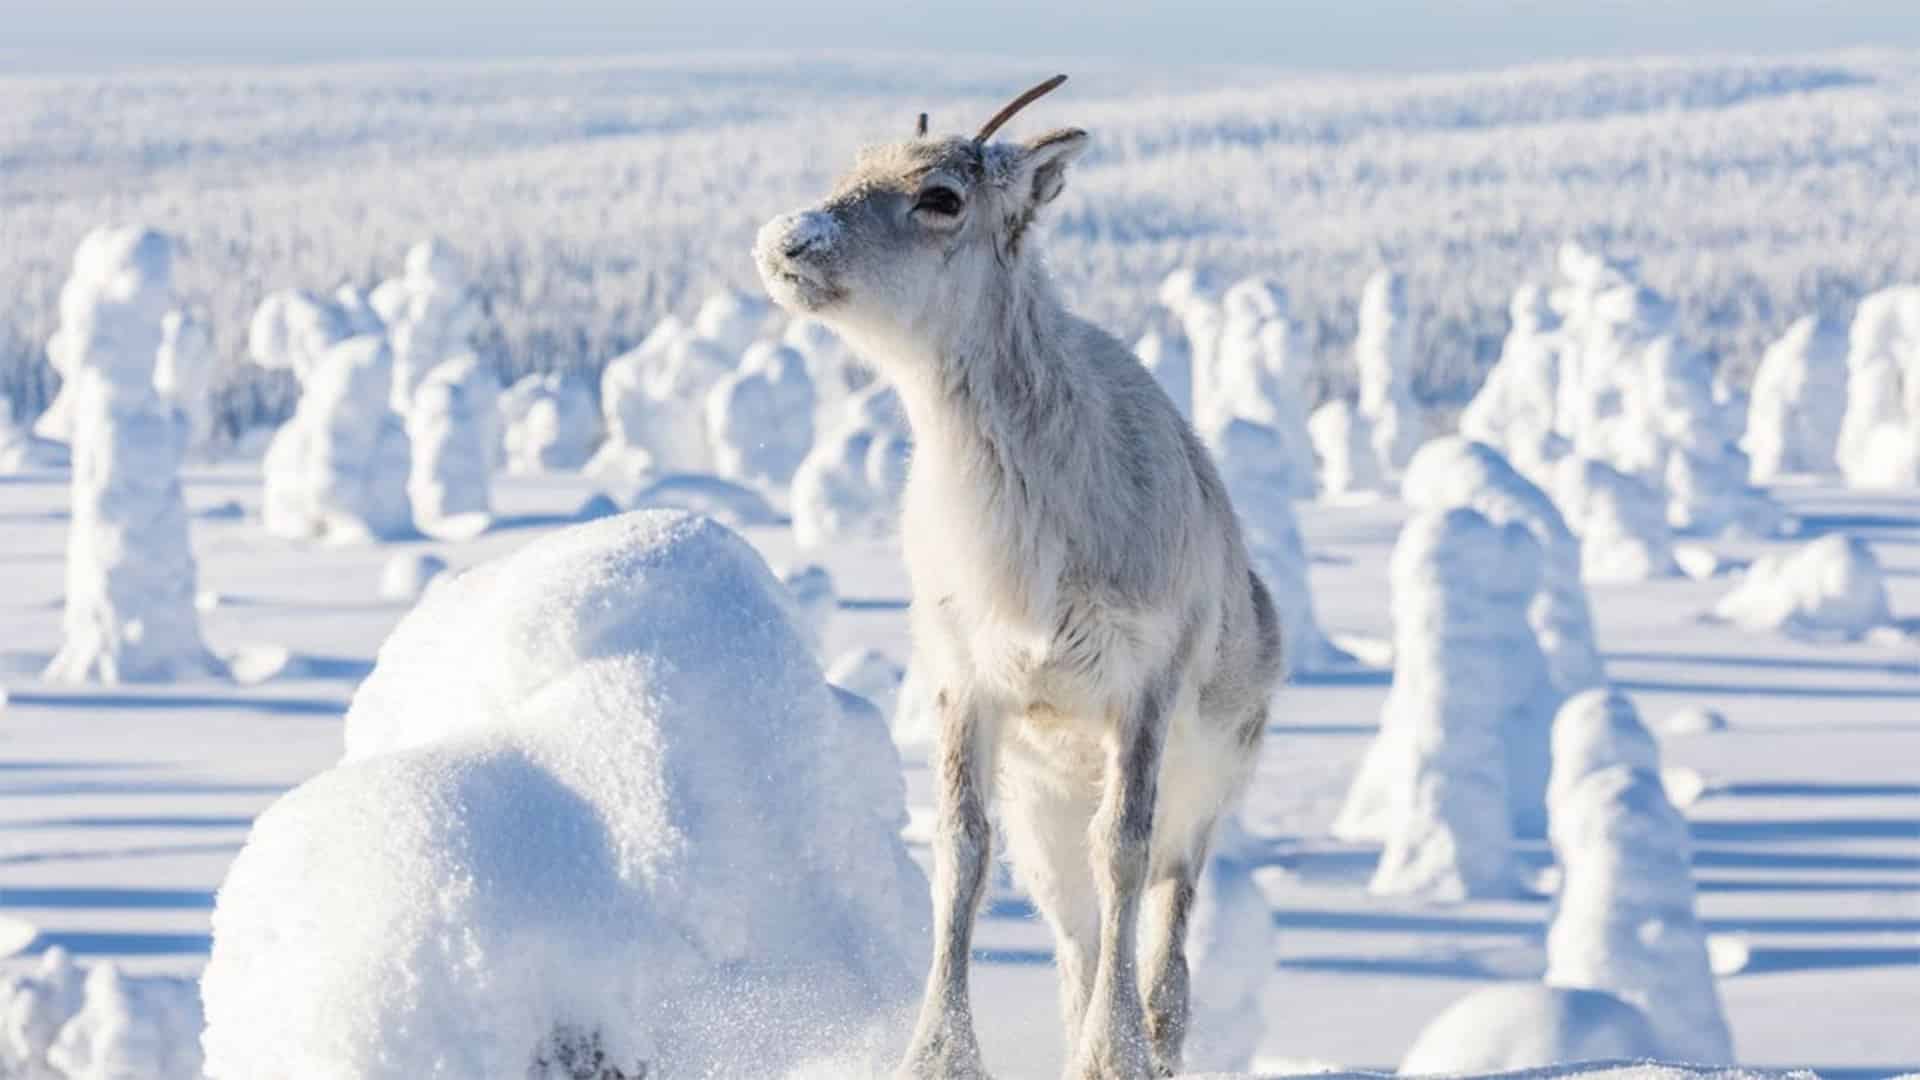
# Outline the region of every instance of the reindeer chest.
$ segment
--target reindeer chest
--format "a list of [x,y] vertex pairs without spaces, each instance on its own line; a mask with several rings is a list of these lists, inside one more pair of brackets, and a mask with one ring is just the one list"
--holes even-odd
[[906,556],[912,581],[916,654],[936,666],[944,683],[963,683],[983,690],[1041,725],[1094,721],[1127,699],[1178,630],[1167,619],[1111,602],[1096,586],[1074,580],[1065,546],[1022,531],[1017,526],[953,512],[958,504],[949,501],[944,515],[922,517],[906,530]]

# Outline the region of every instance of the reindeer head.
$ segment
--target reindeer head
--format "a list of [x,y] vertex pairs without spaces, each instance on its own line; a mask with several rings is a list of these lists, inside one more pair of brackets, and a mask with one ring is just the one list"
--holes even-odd
[[1065,81],[1058,75],[1013,101],[972,137],[928,137],[923,113],[916,138],[867,148],[850,171],[821,204],[771,219],[759,232],[754,252],[760,275],[774,300],[792,313],[812,315],[861,340],[919,337],[960,320],[980,318],[980,304],[1016,277],[1030,227],[1039,209],[1060,195],[1067,165],[1087,144],[1084,130],[1061,129],[1021,143],[989,143],[989,137],[1021,108]]

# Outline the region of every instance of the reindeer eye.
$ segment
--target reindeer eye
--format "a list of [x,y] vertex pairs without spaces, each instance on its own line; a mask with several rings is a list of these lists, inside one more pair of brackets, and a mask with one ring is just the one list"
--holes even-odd
[[950,187],[934,186],[921,191],[913,209],[917,212],[923,211],[941,217],[957,217],[961,211],[963,203],[961,195]]

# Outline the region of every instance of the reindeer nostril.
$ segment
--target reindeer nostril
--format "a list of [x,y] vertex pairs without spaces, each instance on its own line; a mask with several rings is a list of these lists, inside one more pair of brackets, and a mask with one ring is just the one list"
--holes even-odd
[[816,246],[816,237],[810,234],[799,236],[789,237],[783,247],[783,254],[789,258],[795,258],[803,255]]

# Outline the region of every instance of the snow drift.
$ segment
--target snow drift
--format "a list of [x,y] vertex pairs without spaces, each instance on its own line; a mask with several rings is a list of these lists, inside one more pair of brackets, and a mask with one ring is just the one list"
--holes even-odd
[[205,977],[207,1074],[220,1079],[294,1075],[555,1077],[595,1053],[627,1075],[777,1076],[914,995],[925,948],[927,885],[897,836],[905,813],[900,765],[877,714],[840,705],[790,621],[780,587],[746,542],[711,521],[674,512],[641,512],[572,527],[431,589],[388,639],[347,715],[345,760],[286,796],[259,818],[217,898],[212,956]]
[[1892,621],[1884,573],[1870,547],[1860,539],[1831,533],[1785,554],[1764,555],[1750,567],[1741,583],[1715,606],[1715,614],[1749,630],[1782,630],[1856,638]]

